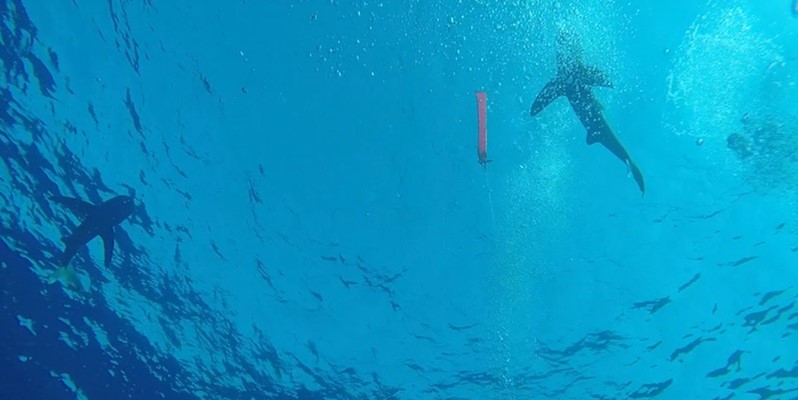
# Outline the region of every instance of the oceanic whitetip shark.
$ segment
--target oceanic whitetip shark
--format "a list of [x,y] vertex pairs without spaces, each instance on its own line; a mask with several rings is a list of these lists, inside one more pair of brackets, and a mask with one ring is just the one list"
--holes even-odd
[[114,245],[114,227],[131,215],[134,209],[134,202],[132,196],[117,196],[98,205],[94,205],[78,199],[61,196],[55,196],[50,199],[66,207],[82,220],[81,224],[71,233],[62,239],[65,246],[64,252],[59,261],[59,268],[52,273],[48,280],[49,284],[58,281],[68,286],[76,286],[80,284],[73,268],[69,267],[69,262],[80,249],[97,236],[101,237],[104,243],[104,263],[107,267],[111,263]]
[[626,164],[642,194],[645,194],[645,185],[641,171],[611,129],[602,113],[603,107],[593,94],[593,86],[612,88],[612,84],[606,74],[595,67],[585,64],[581,48],[574,40],[570,40],[567,33],[561,31],[558,38],[557,71],[555,78],[548,82],[537,96],[531,107],[531,115],[535,116],[553,101],[561,96],[565,96],[587,132],[586,141],[588,145],[600,143]]

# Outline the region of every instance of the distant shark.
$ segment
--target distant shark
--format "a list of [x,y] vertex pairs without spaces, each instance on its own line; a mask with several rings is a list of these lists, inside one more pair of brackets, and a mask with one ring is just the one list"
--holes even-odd
[[587,132],[586,141],[588,145],[600,143],[626,164],[634,178],[642,194],[645,194],[645,185],[641,171],[612,131],[602,113],[603,107],[593,94],[592,86],[598,86],[612,88],[612,84],[605,73],[594,67],[585,64],[581,48],[575,41],[568,37],[567,33],[561,31],[558,38],[557,71],[555,78],[548,82],[540,92],[531,107],[531,115],[535,116],[553,101],[561,96],[565,96]]
[[98,205],[94,205],[78,199],[61,196],[53,196],[51,200],[64,206],[69,209],[78,217],[82,219],[82,223],[70,234],[62,239],[65,246],[64,252],[59,261],[59,268],[50,275],[50,282],[59,281],[70,286],[78,284],[74,270],[68,266],[70,261],[80,249],[97,236],[101,237],[104,243],[104,263],[107,267],[111,263],[114,245],[114,227],[126,219],[134,211],[134,202],[132,196],[117,196]]

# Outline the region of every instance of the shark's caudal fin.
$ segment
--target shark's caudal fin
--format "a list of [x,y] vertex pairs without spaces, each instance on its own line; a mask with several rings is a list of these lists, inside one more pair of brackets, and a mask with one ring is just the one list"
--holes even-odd
[[588,145],[596,143],[600,143],[627,166],[629,172],[633,177],[639,188],[642,194],[645,194],[645,184],[642,173],[637,165],[632,160],[627,150],[612,131],[603,115],[599,114],[594,114],[591,119],[592,124],[586,125],[587,134],[586,141]]
[[639,168],[631,159],[627,159],[627,165],[632,176],[637,184],[642,195],[644,196],[646,188],[642,173]]

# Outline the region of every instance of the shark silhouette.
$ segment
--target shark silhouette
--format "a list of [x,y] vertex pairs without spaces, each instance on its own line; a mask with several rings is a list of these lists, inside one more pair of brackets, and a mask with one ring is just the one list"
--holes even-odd
[[132,196],[117,196],[98,205],[94,205],[78,199],[61,196],[53,196],[51,200],[64,206],[69,209],[78,217],[82,219],[82,223],[70,234],[62,239],[65,249],[60,261],[61,267],[66,267],[78,251],[95,237],[100,236],[104,243],[104,262],[106,266],[110,265],[112,259],[114,244],[113,228],[127,218],[134,211],[134,202]]
[[561,96],[566,97],[575,113],[587,132],[586,141],[588,145],[600,143],[627,165],[642,194],[645,194],[645,185],[641,171],[611,129],[602,113],[603,107],[593,93],[593,86],[612,88],[612,84],[606,74],[595,67],[587,65],[584,61],[582,51],[578,44],[565,31],[561,31],[558,38],[557,71],[555,78],[548,82],[537,96],[531,107],[531,115],[535,116],[553,101]]

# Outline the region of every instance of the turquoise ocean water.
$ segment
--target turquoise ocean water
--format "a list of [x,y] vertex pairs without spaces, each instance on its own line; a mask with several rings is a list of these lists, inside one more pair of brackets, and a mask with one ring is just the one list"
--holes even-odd
[[[0,398],[22,399],[798,399],[798,12],[790,0],[564,1],[171,1],[131,0],[77,1],[5,0],[0,5],[0,154],[0,339],[2,351]],[[599,145],[585,145],[585,130],[563,97],[532,118],[529,105],[557,71],[558,31],[577,37],[586,63],[605,72],[614,87],[593,89],[607,121],[644,173],[647,193],[642,197],[625,166]],[[103,240],[94,238],[64,268],[59,262],[67,237],[83,220],[52,199],[58,194],[97,204],[118,195],[134,196],[134,213],[112,229],[115,246],[110,264],[103,264]],[[488,93],[489,164],[485,170],[478,164],[476,90]]]

